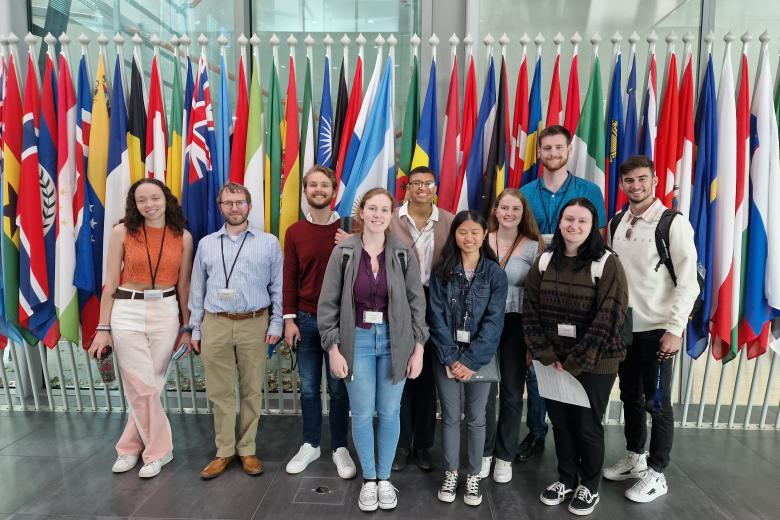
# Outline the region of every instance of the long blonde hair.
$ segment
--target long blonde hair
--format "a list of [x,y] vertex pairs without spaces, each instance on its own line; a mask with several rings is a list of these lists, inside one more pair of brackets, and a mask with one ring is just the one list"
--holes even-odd
[[507,188],[497,196],[487,222],[489,232],[496,232],[499,226],[497,218],[495,214],[501,200],[506,196],[511,196],[521,201],[523,208],[523,213],[517,227],[519,234],[530,239],[537,241],[540,253],[545,250],[545,243],[539,230],[538,225],[534,216],[527,198],[519,189]]

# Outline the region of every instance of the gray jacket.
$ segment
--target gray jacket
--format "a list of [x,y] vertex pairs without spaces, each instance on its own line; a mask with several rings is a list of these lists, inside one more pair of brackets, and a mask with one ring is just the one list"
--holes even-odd
[[[388,289],[388,322],[391,351],[393,384],[398,383],[406,377],[406,367],[416,342],[424,345],[430,335],[425,321],[426,305],[417,259],[412,250],[391,235],[387,235],[385,243],[385,265]],[[347,238],[333,250],[326,269],[318,303],[317,320],[323,349],[328,350],[332,344],[338,344],[340,352],[346,359],[351,377],[353,368],[355,335],[355,309],[353,289],[357,275],[360,256],[362,250],[361,235],[357,234]],[[342,266],[344,262],[344,282],[342,283]],[[407,265],[404,271],[403,262]]]

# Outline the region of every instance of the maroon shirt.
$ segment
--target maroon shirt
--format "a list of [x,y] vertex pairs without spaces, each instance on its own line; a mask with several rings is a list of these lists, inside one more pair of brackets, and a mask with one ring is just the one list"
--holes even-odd
[[289,227],[285,236],[283,277],[283,314],[295,314],[299,310],[316,315],[318,302],[324,276],[329,258],[335,245],[335,234],[339,227],[339,220],[329,225],[318,225],[303,219]]
[[360,260],[356,279],[353,287],[356,316],[355,314],[356,326],[367,330],[372,324],[363,322],[363,311],[381,311],[383,315],[383,322],[387,323],[388,291],[387,280],[385,268],[385,255],[382,251],[378,256],[379,269],[375,278],[371,266],[371,257],[365,250],[361,250]]

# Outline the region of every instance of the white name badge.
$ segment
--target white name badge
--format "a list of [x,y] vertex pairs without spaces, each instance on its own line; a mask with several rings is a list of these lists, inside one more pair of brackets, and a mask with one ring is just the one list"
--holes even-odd
[[144,299],[150,301],[157,301],[162,300],[163,296],[163,291],[154,289],[148,289],[143,291],[144,295]]
[[364,323],[373,324],[383,324],[383,313],[380,311],[363,311],[363,319]]
[[560,323],[558,326],[558,335],[561,337],[576,338],[576,326],[573,324],[564,323]]
[[459,330],[456,330],[456,341],[462,343],[470,343],[470,331],[461,329],[457,329]]
[[226,288],[222,288],[218,289],[218,297],[221,299],[226,300],[230,300],[234,299],[236,294],[234,289]]

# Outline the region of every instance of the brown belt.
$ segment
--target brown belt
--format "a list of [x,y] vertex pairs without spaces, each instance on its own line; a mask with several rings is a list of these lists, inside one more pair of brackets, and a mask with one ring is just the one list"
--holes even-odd
[[267,311],[267,308],[257,310],[248,312],[218,312],[212,313],[218,316],[223,317],[231,320],[236,321],[251,319],[265,315]]

